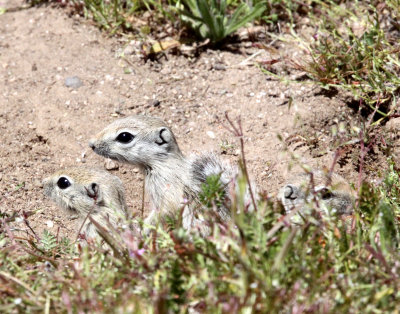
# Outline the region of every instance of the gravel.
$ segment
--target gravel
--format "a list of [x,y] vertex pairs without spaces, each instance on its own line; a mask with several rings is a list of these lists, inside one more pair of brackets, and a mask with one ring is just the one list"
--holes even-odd
[[67,77],[64,82],[64,85],[67,87],[76,89],[82,86],[83,86],[83,82],[81,80],[78,76],[70,76],[72,77]]

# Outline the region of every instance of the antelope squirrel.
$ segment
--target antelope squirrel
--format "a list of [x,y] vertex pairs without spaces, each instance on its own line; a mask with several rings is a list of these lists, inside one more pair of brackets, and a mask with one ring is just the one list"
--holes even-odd
[[[91,217],[103,227],[108,229],[109,222],[115,228],[120,218],[127,219],[127,213],[124,188],[121,180],[105,171],[92,169],[81,167],[76,167],[58,171],[43,181],[44,194],[53,200],[63,209],[71,214],[77,214],[82,224],[89,212],[91,212]],[[82,230],[87,238],[101,239],[95,226],[88,218]]]
[[[184,207],[182,218],[182,224],[185,229],[202,228],[202,220],[197,218],[197,210],[199,203],[198,195],[201,190],[201,186],[210,175],[220,175],[220,181],[228,195],[232,180],[235,175],[235,169],[224,163],[215,155],[211,153],[187,158],[182,154],[172,130],[161,119],[154,117],[137,115],[116,120],[101,131],[89,142],[89,146],[99,155],[138,166],[143,171],[145,178],[145,191],[150,200],[151,211],[144,223],[154,225],[158,217],[162,221],[167,216]],[[229,206],[218,209],[217,215],[223,220],[227,220],[230,215],[230,210]],[[187,206],[184,206],[184,200],[187,200]],[[203,229],[202,234],[207,234]]]
[[295,209],[302,211],[306,209],[309,202],[310,204],[315,194],[319,204],[319,206],[322,212],[327,213],[330,209],[330,213],[334,213],[338,215],[348,215],[352,213],[354,200],[354,192],[344,178],[337,174],[333,173],[330,179],[330,184],[328,184],[328,176],[323,171],[317,170],[312,172],[313,183],[314,187],[314,192],[312,191],[310,175],[303,173],[295,175],[285,186],[281,188],[278,194],[278,199],[281,201],[284,208],[287,213]]

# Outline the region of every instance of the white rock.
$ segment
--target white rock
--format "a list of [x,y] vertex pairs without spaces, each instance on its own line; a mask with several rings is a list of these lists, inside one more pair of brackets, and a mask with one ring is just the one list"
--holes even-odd
[[119,165],[115,162],[110,159],[107,159],[105,163],[105,168],[108,170],[115,170],[119,169]]
[[215,139],[216,138],[215,133],[211,131],[208,131],[206,132],[208,136],[212,139]]

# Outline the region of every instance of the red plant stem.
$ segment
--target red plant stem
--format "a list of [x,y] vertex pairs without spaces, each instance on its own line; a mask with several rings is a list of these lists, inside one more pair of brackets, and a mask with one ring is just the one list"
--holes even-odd
[[239,138],[240,145],[241,149],[241,156],[243,163],[243,168],[246,178],[249,189],[250,194],[253,206],[255,211],[258,211],[257,205],[255,199],[248,172],[247,168],[247,164],[245,156],[244,147],[244,136],[241,121],[240,116],[238,117],[237,122],[237,126],[235,126],[235,125],[229,117],[228,112],[225,112],[225,116],[231,128],[227,127],[226,128],[235,136]]

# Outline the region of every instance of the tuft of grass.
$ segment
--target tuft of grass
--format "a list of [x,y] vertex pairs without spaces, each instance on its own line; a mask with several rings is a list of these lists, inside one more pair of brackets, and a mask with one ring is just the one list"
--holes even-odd
[[327,88],[337,88],[346,90],[351,92],[356,100],[360,100],[367,106],[385,118],[395,111],[400,93],[400,61],[399,57],[400,49],[399,39],[400,5],[399,1],[388,1],[384,3],[375,2],[368,4],[363,2],[351,4],[346,6],[338,5],[331,1],[324,5],[320,1],[315,1],[320,6],[322,14],[317,17],[321,22],[314,21],[317,28],[311,43],[306,45],[312,60],[296,64],[298,68],[304,70],[314,79]]
[[144,6],[143,1],[137,0],[132,0],[128,1],[122,0],[83,0],[84,6],[83,5],[84,15],[87,17],[91,16],[98,25],[108,31],[112,34],[116,32],[120,29],[124,31],[132,31],[132,18],[134,14]]
[[251,22],[260,16],[265,10],[265,2],[259,2],[253,7],[248,6],[245,2],[240,2],[234,10],[231,7],[232,14],[229,13],[229,1],[223,0],[201,0],[197,1],[193,0],[183,0],[178,3],[178,8],[181,20],[193,30],[201,39],[208,39],[213,43],[218,43],[233,33],[240,28]]

